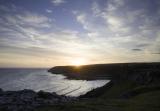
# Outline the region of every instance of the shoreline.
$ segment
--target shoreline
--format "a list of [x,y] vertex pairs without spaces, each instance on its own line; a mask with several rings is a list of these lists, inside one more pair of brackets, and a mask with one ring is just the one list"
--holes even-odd
[[[78,77],[80,77],[78,79],[82,79],[89,78],[86,80],[94,80],[93,78],[94,74],[96,74],[94,78],[99,77],[106,78],[111,77],[110,82],[103,86],[92,90],[83,95],[82,95],[78,97],[70,97],[59,95],[55,93],[50,93],[42,91],[36,92],[31,90],[11,91],[4,91],[0,88],[0,110],[5,111],[18,111],[25,109],[27,109],[24,111],[35,111],[33,110],[39,107],[55,106],[58,105],[69,108],[68,105],[69,104],[71,105],[70,109],[73,105],[77,105],[82,103],[80,102],[93,102],[92,99],[99,99],[102,103],[99,104],[104,104],[108,105],[106,101],[114,100],[118,100],[117,99],[123,102],[123,100],[127,100],[127,101],[131,100],[136,96],[140,95],[140,96],[144,94],[158,92],[160,91],[160,63],[152,64],[154,63],[151,64],[130,64],[98,65],[93,65],[81,68],[81,69],[76,70],[69,66],[62,67],[60,66],[59,65],[58,70],[61,75],[63,71],[65,76],[71,77],[69,78],[74,79]],[[124,102],[125,108],[129,106],[125,103]],[[108,77],[107,72],[111,72],[109,76]],[[159,93],[155,96],[159,97]],[[54,73],[53,68],[52,69],[52,73]],[[79,76],[77,76],[72,76],[76,74]],[[66,73],[65,71],[69,71]],[[98,74],[100,75],[98,76],[96,75]],[[65,70],[62,69],[64,68]],[[102,72],[104,73],[99,73]],[[82,75],[85,74],[87,75]]]
[[50,106],[55,105],[62,105],[66,103],[70,103],[78,101],[85,99],[95,98],[102,95],[105,91],[108,87],[108,89],[112,86],[112,82],[110,80],[110,82],[101,87],[94,89],[90,91],[83,95],[77,96],[79,97],[71,97],[63,95],[59,95],[54,92],[51,93],[51,92],[40,91],[36,92],[32,90],[28,89],[21,90],[17,91],[3,91],[0,87],[0,110],[8,111],[12,111],[14,108],[16,111],[20,111],[24,109],[26,110],[24,111],[31,111],[37,108],[38,107]]

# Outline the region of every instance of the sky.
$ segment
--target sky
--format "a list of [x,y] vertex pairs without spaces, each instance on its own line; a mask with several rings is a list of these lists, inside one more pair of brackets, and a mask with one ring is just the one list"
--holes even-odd
[[60,65],[92,64],[109,63],[138,62],[160,62],[160,0],[0,0],[0,67],[50,67]]

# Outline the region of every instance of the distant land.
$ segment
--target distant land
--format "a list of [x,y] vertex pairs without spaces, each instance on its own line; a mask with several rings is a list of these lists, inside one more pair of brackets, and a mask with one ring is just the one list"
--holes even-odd
[[[139,79],[141,74],[141,76],[144,75],[153,77],[157,76],[155,77],[159,76],[160,70],[160,62],[153,62],[151,63],[121,63],[103,64],[94,64],[90,65],[74,66],[56,66],[48,70],[50,72],[56,74],[63,74],[67,76],[68,78],[73,79],[85,79],[89,80],[100,79],[107,79],[112,78],[113,80],[122,79],[138,79],[139,76]],[[134,77],[134,78],[132,77],[133,75]],[[135,77],[136,75],[137,77],[137,78]]]

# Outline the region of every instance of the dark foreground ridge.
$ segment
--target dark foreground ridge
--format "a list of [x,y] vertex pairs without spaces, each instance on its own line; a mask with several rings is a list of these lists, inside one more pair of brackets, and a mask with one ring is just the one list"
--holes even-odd
[[20,91],[3,91],[1,88],[0,91],[0,111],[32,111],[37,107],[41,106],[50,105],[62,104],[68,102],[75,101],[76,99],[72,97],[61,96],[56,94],[57,93],[50,93],[41,91],[37,92],[33,92],[35,91],[25,89]]
[[109,83],[100,88],[94,89],[85,94],[78,97],[70,97],[62,95],[57,95],[56,93],[52,92],[53,93],[47,92],[42,91],[36,92],[32,90],[26,89],[18,91],[3,91],[1,88],[0,91],[0,111],[35,111],[35,109],[39,107],[63,105],[66,103],[73,103],[77,101],[79,101],[85,99],[94,98],[98,97],[103,94],[106,89],[111,87],[112,85],[112,83],[110,81]]

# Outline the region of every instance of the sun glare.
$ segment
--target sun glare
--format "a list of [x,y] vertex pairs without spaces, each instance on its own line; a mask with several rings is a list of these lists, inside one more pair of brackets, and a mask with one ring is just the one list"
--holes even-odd
[[77,58],[79,59],[75,59],[72,61],[72,65],[78,66],[85,65],[86,64],[86,60],[82,58]]

